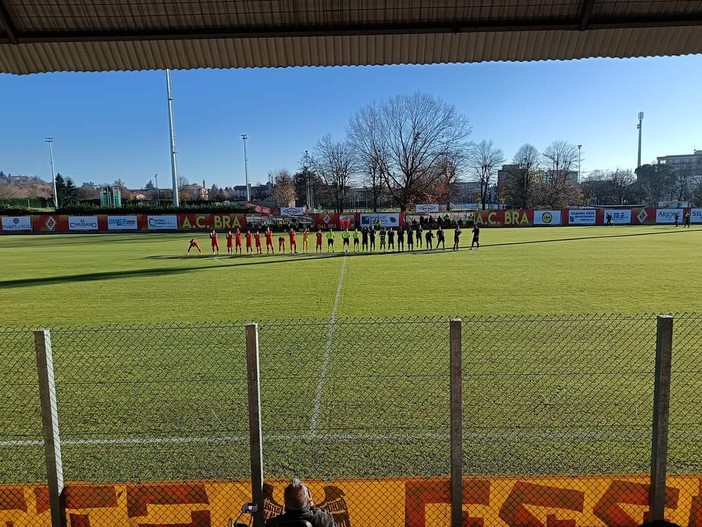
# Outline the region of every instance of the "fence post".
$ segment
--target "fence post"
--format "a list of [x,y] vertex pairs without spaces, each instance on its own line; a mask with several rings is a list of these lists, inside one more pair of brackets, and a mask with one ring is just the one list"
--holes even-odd
[[45,329],[39,329],[34,332],[42,420],[49,498],[51,521],[52,527],[65,527],[66,523],[65,513],[63,469],[62,465],[57,404],[55,386],[51,339],[50,332]]
[[664,519],[666,481],[669,420],[673,327],[673,317],[669,315],[659,315],[657,319],[657,333],[654,396],[652,446],[651,463],[650,504],[651,520],[660,520]]
[[462,527],[462,497],[463,493],[462,480],[462,444],[463,438],[462,421],[463,417],[462,404],[462,319],[451,319],[450,324],[450,430],[451,452],[451,527]]
[[252,499],[257,508],[253,515],[253,527],[264,527],[263,492],[263,463],[261,409],[260,388],[259,352],[258,335],[258,324],[252,323],[246,325],[246,346],[247,368],[248,400],[251,472],[252,484]]

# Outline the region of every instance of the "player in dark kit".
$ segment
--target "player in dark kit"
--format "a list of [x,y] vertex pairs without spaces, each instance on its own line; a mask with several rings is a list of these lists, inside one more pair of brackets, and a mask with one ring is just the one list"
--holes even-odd
[[431,229],[430,227],[425,234],[426,244],[426,250],[430,250],[432,249],[434,234]]
[[370,246],[370,251],[374,252],[375,250],[376,230],[374,226],[373,228],[371,228],[369,232]]
[[440,225],[437,230],[437,250],[439,247],[439,245],[441,245],[443,250],[445,250],[445,234]]
[[393,229],[391,227],[388,232],[388,250],[392,250],[391,251],[395,249],[395,233]]
[[362,230],[362,249],[360,249],[364,252],[368,252],[368,229],[364,227]]
[[606,225],[608,226],[612,226],[612,215],[608,213],[606,216]]
[[407,248],[408,252],[412,252],[413,250],[413,233],[410,227],[408,226],[406,231],[407,239]]
[[480,229],[476,224],[472,230],[473,236],[470,249],[468,250],[472,250],[473,246],[476,245],[476,250],[479,250],[480,243],[479,242]]
[[677,229],[679,221],[679,217],[678,213],[675,213],[674,216],[674,224]]
[[417,225],[416,230],[416,246],[419,248],[423,247],[422,246],[422,233],[423,229],[422,228],[421,223]]
[[457,226],[454,232],[454,241],[453,250],[459,250],[460,236],[462,232],[460,228]]
[[193,248],[197,249],[198,253],[202,256],[202,252],[199,243],[196,239],[190,239],[189,243],[189,247],[186,254],[190,254],[190,252]]
[[688,229],[690,226],[690,213],[688,212],[684,215],[683,220],[683,228],[687,227]]
[[387,232],[385,228],[383,228],[380,232],[379,236],[380,238],[380,249],[384,251],[385,253],[386,249],[386,240]]
[[404,251],[404,238],[405,234],[404,230],[400,227],[398,230],[397,235],[397,246],[398,252],[400,252]]

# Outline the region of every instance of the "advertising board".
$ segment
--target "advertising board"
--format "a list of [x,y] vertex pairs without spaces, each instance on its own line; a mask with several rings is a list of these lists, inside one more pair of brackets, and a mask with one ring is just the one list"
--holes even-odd
[[549,226],[554,225],[561,225],[561,210],[539,210],[534,212],[533,223],[535,225]]
[[416,213],[435,213],[439,212],[439,205],[437,204],[416,204],[415,209]]
[[374,225],[378,225],[383,228],[388,227],[388,228],[397,227],[400,225],[400,213],[375,213],[373,214],[361,214],[360,223],[361,227],[370,227]]
[[595,225],[596,221],[596,209],[589,209],[587,210],[568,210],[568,225]]
[[68,216],[68,231],[92,231],[90,230],[98,231],[98,220],[97,216]]
[[603,220],[606,224],[607,218],[610,215],[612,224],[630,224],[632,221],[632,211],[629,209],[605,209],[604,211]]
[[176,215],[149,215],[147,221],[147,225],[149,230],[178,230],[178,219]]
[[683,209],[656,209],[656,224],[673,224],[676,220],[681,224],[683,220]]
[[11,232],[32,231],[32,220],[31,216],[2,216],[1,229],[2,231]]
[[107,216],[108,226],[108,230],[138,230],[138,223],[136,215],[129,215],[127,216]]
[[690,222],[693,223],[702,223],[702,208],[694,208],[690,210]]
[[305,211],[304,212],[304,207],[280,207],[280,216],[300,216],[304,215]]

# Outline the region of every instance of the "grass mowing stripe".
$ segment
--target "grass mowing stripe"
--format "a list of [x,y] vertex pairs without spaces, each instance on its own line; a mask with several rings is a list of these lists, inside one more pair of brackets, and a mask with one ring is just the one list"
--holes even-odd
[[344,255],[338,281],[336,294],[330,318],[323,359],[322,368],[316,390],[315,403],[310,426],[310,434],[312,437],[316,436],[325,382],[329,367],[331,352],[331,348],[333,341],[335,324],[338,307],[340,301],[344,275],[348,256]]

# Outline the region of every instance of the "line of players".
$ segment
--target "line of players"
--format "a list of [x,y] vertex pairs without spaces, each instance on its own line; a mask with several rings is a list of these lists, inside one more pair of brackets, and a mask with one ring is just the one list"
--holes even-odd
[[[409,226],[396,229],[375,227],[350,230],[346,228],[341,233],[343,251],[348,252],[350,248],[350,240],[353,239],[353,252],[372,252],[376,250],[376,236],[380,237],[379,250],[384,252],[391,251],[404,252],[406,239],[407,252],[414,250],[415,240],[417,248],[422,248],[422,238],[424,237],[426,250],[432,250],[435,236],[437,249],[445,250],[445,232],[440,225],[435,234],[430,227],[424,233],[420,224],[413,229]],[[246,254],[262,254],[262,243],[260,231],[247,230],[244,235],[239,228],[233,233],[229,230],[226,235],[227,255],[243,254],[242,237],[245,241]],[[297,231],[291,227],[288,232],[289,254],[297,254]],[[269,226],[265,232],[266,254],[275,254],[272,231]],[[322,253],[325,234],[320,227],[316,233],[315,253]],[[213,254],[218,255],[220,250],[218,233],[214,230],[209,235]],[[327,252],[333,253],[336,234],[331,228],[326,232]],[[309,250],[310,231],[306,227],[302,233],[302,252],[306,254]],[[472,229],[473,236],[470,251],[475,247],[478,251],[480,230],[475,224]],[[457,227],[454,231],[452,250],[458,250],[462,230]],[[190,239],[187,255],[194,249],[203,254],[197,239]],[[285,254],[286,237],[281,235],[278,239],[278,253]]]

